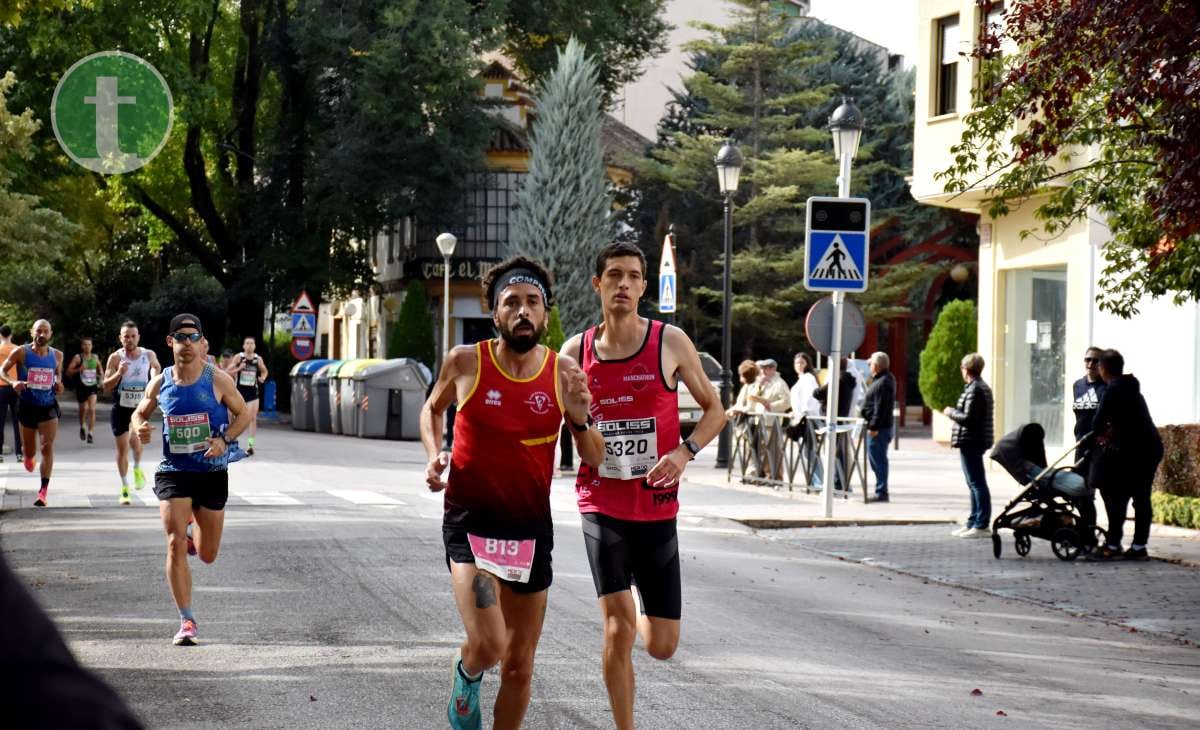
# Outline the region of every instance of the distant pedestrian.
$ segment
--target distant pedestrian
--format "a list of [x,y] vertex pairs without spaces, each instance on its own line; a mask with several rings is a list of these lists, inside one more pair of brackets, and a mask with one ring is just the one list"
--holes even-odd
[[[15,457],[18,462],[23,460],[17,412],[19,399],[18,395],[8,381],[0,378],[0,462],[4,461],[2,456],[5,438],[4,433],[6,422],[11,417],[13,440],[13,448]],[[4,361],[18,347],[12,343],[12,328],[6,324],[0,327],[0,362]],[[17,371],[14,365],[6,374],[12,380],[17,380]]]
[[990,537],[991,505],[982,454],[993,445],[994,400],[991,388],[980,378],[985,364],[983,357],[977,353],[965,355],[960,364],[960,371],[966,385],[955,407],[946,407],[943,413],[956,423],[952,429],[951,446],[959,449],[962,468],[971,496],[971,512],[965,526],[953,532],[954,536],[966,538]]
[[[1106,544],[1088,556],[1100,560],[1144,560],[1148,558],[1147,545],[1152,517],[1151,490],[1153,479],[1164,452],[1162,440],[1151,417],[1137,377],[1124,373],[1124,358],[1117,350],[1109,349],[1101,353],[1099,371],[1107,386],[1093,419],[1092,428],[1097,437],[1098,452],[1092,463],[1093,483],[1100,488],[1109,521]],[[1135,515],[1135,529],[1130,549],[1122,553],[1122,539],[1127,507],[1132,498]]]
[[[854,393],[858,382],[853,372],[849,371],[849,360],[844,357],[840,359],[841,368],[837,404],[837,418],[849,418],[854,408]],[[839,473],[835,475],[835,491],[849,489],[848,484],[843,484],[842,474],[848,474],[850,469],[849,456],[848,432],[837,433],[837,420],[830,432],[837,434],[837,451],[839,455],[840,466]],[[829,383],[827,382],[815,390],[814,397],[818,402],[820,415],[824,416],[827,412]],[[817,456],[818,464],[823,464],[825,457],[823,452]],[[818,480],[823,472],[819,467],[815,472]],[[822,417],[821,423],[825,422]]]
[[861,416],[866,420],[868,460],[876,479],[875,495],[876,501],[889,502],[888,484],[889,468],[887,451],[894,431],[893,413],[896,391],[895,379],[891,373],[889,356],[883,352],[875,352],[870,356],[869,363],[872,379],[866,390]]
[[[742,382],[734,403],[727,411],[726,415],[731,418],[735,416],[743,416],[750,413],[757,413],[763,410],[762,406],[752,399],[759,391],[759,379],[760,371],[754,361],[744,360],[738,367],[739,378]],[[743,419],[736,422],[741,423]]]
[[779,376],[777,362],[771,358],[766,358],[754,362],[759,370],[758,390],[750,392],[749,399],[753,402],[759,404],[762,411],[773,413],[786,413],[790,406],[790,394],[786,382]]
[[[815,443],[809,431],[807,420],[809,416],[819,415],[820,404],[816,400],[814,396],[819,385],[814,373],[815,369],[811,360],[806,353],[801,352],[794,355],[794,367],[797,373],[797,380],[790,390],[791,409],[792,413],[791,423],[786,430],[788,437],[795,441],[800,442],[805,465],[812,465],[815,458]],[[819,485],[820,480],[815,470],[809,469],[814,474],[813,485]]]
[[[1072,408],[1075,416],[1074,437],[1077,442],[1093,430],[1093,419],[1107,386],[1100,374],[1100,360],[1104,350],[1094,346],[1087,349],[1084,359],[1085,375],[1073,383],[1073,401]],[[1079,446],[1076,451],[1076,462],[1082,462],[1077,471],[1083,475],[1087,475],[1086,461],[1090,443]]]

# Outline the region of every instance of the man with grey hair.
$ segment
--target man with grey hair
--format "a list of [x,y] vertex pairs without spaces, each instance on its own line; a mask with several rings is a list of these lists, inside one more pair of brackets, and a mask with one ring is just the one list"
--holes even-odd
[[889,468],[887,450],[894,431],[893,414],[896,392],[895,380],[890,371],[890,358],[885,352],[874,352],[868,360],[872,378],[866,390],[862,410],[862,416],[866,422],[868,459],[876,480],[875,501],[889,502],[888,483]]
[[778,366],[776,361],[770,357],[756,361],[756,365],[760,370],[758,394],[748,394],[748,400],[762,405],[765,411],[776,413],[786,413],[791,407],[791,396],[789,386],[778,373]]

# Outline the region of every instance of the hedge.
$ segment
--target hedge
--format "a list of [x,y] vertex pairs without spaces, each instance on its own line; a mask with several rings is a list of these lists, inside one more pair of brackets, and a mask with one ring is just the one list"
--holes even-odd
[[1151,494],[1154,519],[1158,523],[1200,530],[1200,498],[1173,495],[1159,492]]

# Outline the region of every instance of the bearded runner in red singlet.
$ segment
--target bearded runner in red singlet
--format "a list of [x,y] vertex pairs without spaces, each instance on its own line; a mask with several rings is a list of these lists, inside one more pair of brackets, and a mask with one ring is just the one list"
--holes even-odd
[[[585,542],[604,623],[603,672],[617,728],[633,728],[634,678],[631,652],[639,633],[649,654],[662,661],[671,657],[678,645],[682,602],[679,554],[675,517],[678,511],[679,479],[687,463],[724,428],[726,418],[718,397],[704,373],[695,346],[681,329],[638,316],[637,305],[647,286],[645,255],[635,244],[617,243],[600,250],[592,285],[602,303],[604,323],[572,338],[563,346],[564,357],[577,358],[586,373],[593,401],[592,412],[604,440],[605,456],[602,465],[582,464],[576,483]],[[676,387],[681,378],[704,411],[690,439],[680,442]],[[642,616],[638,614],[630,586],[637,584]]]
[[[448,718],[451,728],[481,728],[479,692],[483,671],[500,663],[501,681],[494,707],[494,728],[519,728],[530,700],[534,657],[542,626],[552,572],[553,531],[549,499],[557,441],[564,419],[570,426],[582,458],[595,465],[603,461],[603,442],[589,415],[591,399],[583,373],[573,359],[562,357],[537,342],[546,329],[551,277],[539,263],[518,256],[496,265],[482,281],[500,338],[452,349],[421,415],[421,436],[428,455],[427,481],[432,491],[445,489],[443,535],[455,599],[468,637],[454,663]],[[455,400],[458,404],[452,454],[442,450],[443,412]],[[449,465],[449,479],[441,477]]]

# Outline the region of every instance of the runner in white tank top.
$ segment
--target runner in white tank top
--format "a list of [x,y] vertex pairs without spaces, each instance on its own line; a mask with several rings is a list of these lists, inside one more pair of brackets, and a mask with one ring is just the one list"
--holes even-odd
[[130,421],[134,410],[141,401],[148,382],[162,370],[157,357],[152,350],[139,347],[140,337],[136,323],[127,321],[122,324],[119,339],[122,347],[111,354],[107,361],[103,383],[104,392],[113,394],[114,400],[111,426],[116,442],[116,462],[121,484],[120,504],[125,505],[131,504],[128,481],[129,451],[133,451],[133,475],[135,488],[140,489],[146,485],[146,479],[141,466],[142,446],[139,440],[130,438]]

